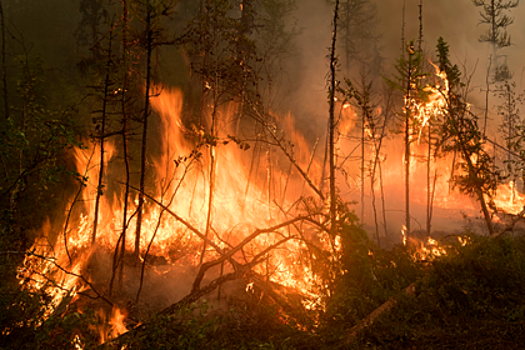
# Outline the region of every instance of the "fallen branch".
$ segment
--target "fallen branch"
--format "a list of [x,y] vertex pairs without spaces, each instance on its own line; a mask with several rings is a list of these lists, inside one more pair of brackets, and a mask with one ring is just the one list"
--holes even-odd
[[203,239],[206,243],[214,248],[221,256],[219,259],[202,264],[198,274],[194,282],[192,289],[192,293],[193,293],[200,289],[200,283],[202,280],[206,271],[212,267],[220,264],[228,260],[232,265],[234,269],[243,265],[232,259],[233,255],[239,251],[245,246],[260,235],[273,232],[279,229],[293,224],[299,221],[310,221],[310,218],[306,216],[300,216],[265,229],[258,229],[248,236],[234,248],[230,250],[223,250],[210,239],[203,234],[189,223],[147,193],[141,191],[135,187],[130,185],[133,190],[141,192],[146,197],[158,205],[167,212],[197,235],[199,238]]
[[[180,222],[196,235],[203,240],[209,245],[215,249],[219,254],[224,255],[224,251],[217,245],[192,225],[188,222],[169,209],[169,208],[158,201],[153,197],[145,192],[129,184],[129,187],[138,192],[142,194],[150,200],[159,206]],[[117,183],[125,185],[125,184],[117,180]]]
[[[392,309],[397,303],[397,299],[399,295],[392,297],[389,299],[361,321],[361,322],[350,329],[348,337],[346,339],[345,344],[349,344],[353,339],[356,335],[364,329],[372,325],[375,320],[382,314]],[[413,283],[403,290],[402,295],[414,295],[416,288],[415,283]]]

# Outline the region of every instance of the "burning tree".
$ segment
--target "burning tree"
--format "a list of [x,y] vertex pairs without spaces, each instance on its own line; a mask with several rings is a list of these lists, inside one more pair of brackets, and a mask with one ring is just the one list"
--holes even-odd
[[499,174],[494,168],[493,160],[486,152],[484,148],[484,140],[477,123],[478,119],[470,110],[469,104],[462,99],[460,90],[460,74],[459,69],[451,64],[448,58],[448,46],[441,39],[437,48],[440,66],[440,74],[444,82],[441,92],[445,98],[446,104],[444,108],[445,113],[443,123],[441,128],[442,136],[440,148],[448,152],[457,152],[461,157],[461,161],[457,166],[462,172],[454,177],[454,182],[462,192],[476,197],[480,204],[485,222],[490,235],[496,235],[492,221],[492,217],[487,200],[496,187]]
[[412,41],[406,48],[407,58],[399,58],[396,67],[398,75],[391,80],[386,80],[393,88],[402,91],[404,96],[404,104],[403,111],[400,115],[403,119],[403,129],[405,150],[403,160],[404,164],[405,184],[405,224],[404,231],[406,236],[410,237],[411,227],[410,204],[410,174],[412,153],[411,148],[418,136],[420,128],[425,123],[425,119],[417,118],[426,115],[420,113],[420,108],[428,96],[428,91],[422,88],[421,79],[427,76],[422,71],[423,54],[415,49]]
[[[315,156],[322,135],[304,136],[291,115],[275,111],[275,83],[281,57],[294,35],[279,12],[289,13],[295,4],[290,0],[204,0],[200,1],[122,0],[81,2],[83,19],[80,38],[91,44],[92,54],[80,64],[89,95],[82,100],[78,118],[89,121],[87,145],[79,145],[65,120],[39,102],[37,89],[38,77],[27,59],[23,63],[18,95],[8,95],[18,104],[10,107],[0,153],[6,176],[0,183],[6,215],[0,242],[6,241],[25,217],[20,205],[34,178],[43,188],[56,178],[64,147],[78,187],[65,197],[62,210],[26,239],[32,248],[13,244],[0,253],[1,264],[16,263],[7,273],[20,288],[17,299],[0,298],[7,311],[0,319],[17,321],[3,326],[0,341],[23,342],[26,330],[35,339],[45,331],[51,346],[90,348],[104,342],[104,347],[160,347],[175,339],[186,339],[195,304],[220,306],[215,315],[231,315],[220,331],[251,328],[264,316],[270,324],[288,327],[321,343],[337,332],[338,345],[343,331],[347,340],[395,304],[398,293],[410,294],[426,282],[426,274],[441,255],[458,252],[469,241],[461,235],[448,246],[431,239],[416,241],[417,206],[426,202],[427,232],[430,236],[434,196],[454,201],[456,194],[446,194],[447,180],[438,182],[437,169],[452,159],[454,185],[479,202],[491,237],[500,234],[494,216],[500,205],[494,193],[499,177],[466,97],[467,86],[461,83],[459,69],[449,61],[448,45],[440,38],[435,78],[424,72],[423,53],[410,43],[381,95],[375,81],[380,61],[373,28],[358,28],[356,18],[370,19],[374,13],[369,1],[335,1],[329,57],[328,104],[321,106],[325,117],[328,110],[325,157]],[[403,190],[405,235],[414,241],[414,252],[404,248],[387,251],[380,249],[379,216],[374,199],[379,192],[384,200],[384,178]],[[364,209],[366,170],[369,174],[377,244],[370,238],[352,208],[352,194],[344,193],[348,173],[357,173],[347,161],[360,145],[360,181],[350,190],[359,189]],[[516,98],[506,94],[508,142],[514,160],[521,157],[522,130],[518,127]],[[359,80],[346,79],[348,89],[340,87],[338,51],[343,46],[346,66],[359,61]],[[394,93],[387,85],[400,91],[397,132],[387,136],[387,130],[394,125]],[[345,141],[354,125],[360,144],[347,153]],[[426,181],[418,181],[417,159],[426,159]],[[357,43],[366,43],[368,37],[374,41],[366,54],[356,53]],[[168,325],[170,338],[155,329],[157,321]],[[175,77],[163,68],[167,65],[179,67]],[[383,199],[382,216],[386,236],[386,205]],[[400,162],[392,145],[404,148]],[[199,325],[212,325],[214,320],[200,319]],[[261,311],[260,318],[252,317],[250,310]],[[13,309],[25,317],[13,317]],[[231,306],[238,314],[227,314]]]
[[[258,91],[257,52],[246,25],[249,7],[241,7],[242,17],[230,16],[235,8],[231,2],[209,2],[187,29],[183,40],[176,41],[166,35],[160,19],[173,9],[174,2],[123,2],[114,8],[120,20],[110,24],[108,32],[97,45],[100,61],[90,67],[99,74],[92,90],[95,98],[93,143],[90,148],[75,148],[73,155],[81,183],[80,190],[73,197],[64,221],[50,224],[40,234],[30,252],[18,252],[26,257],[17,275],[29,293],[50,296],[41,308],[42,321],[67,314],[74,305],[86,303],[111,315],[110,327],[102,331],[115,337],[125,329],[121,315],[125,301],[141,307],[139,296],[155,293],[150,286],[167,274],[194,280],[183,287],[177,299],[164,300],[164,313],[169,315],[217,289],[219,301],[223,286],[227,281],[241,280],[247,288],[288,310],[298,302],[302,311],[321,309],[340,268],[341,241],[357,227],[355,218],[335,193],[335,177],[331,179],[330,204],[326,203],[328,195],[319,189],[322,181],[320,166],[306,148],[295,154],[294,144],[306,145],[305,138],[295,131],[290,117],[283,118],[267,109]],[[197,119],[185,118],[183,93],[153,81],[153,50],[164,43],[184,43],[190,49],[193,71],[202,78],[201,114]],[[131,70],[143,71],[144,87],[134,89],[130,80]],[[118,293],[112,293],[115,276],[133,254],[133,262],[120,274],[122,281]],[[268,150],[266,157],[257,157],[253,143],[262,143]],[[130,181],[131,166],[138,170],[138,186]],[[154,132],[160,142],[150,147],[146,142]],[[74,339],[90,337],[87,330],[77,330]],[[142,105],[139,118],[130,119],[138,104]],[[130,155],[130,149],[139,153],[138,165]],[[134,243],[126,239],[126,232],[135,232]],[[238,121],[244,111],[251,123]],[[125,50],[120,57],[114,53],[119,45]],[[131,44],[140,57],[132,56],[129,51]],[[135,201],[128,200],[130,190],[135,191]],[[146,170],[155,176],[149,185]],[[246,127],[255,122],[255,131]],[[156,125],[158,130],[150,130],[148,125]],[[251,160],[250,170],[244,165]],[[113,136],[121,136],[120,144]],[[119,64],[123,69],[112,70]],[[260,165],[253,166],[254,158]]]

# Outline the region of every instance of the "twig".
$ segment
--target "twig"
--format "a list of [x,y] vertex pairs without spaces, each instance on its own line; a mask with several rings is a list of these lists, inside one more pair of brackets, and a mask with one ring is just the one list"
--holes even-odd
[[282,143],[282,140],[278,138],[275,132],[270,125],[265,122],[265,119],[260,111],[256,107],[249,103],[250,106],[255,113],[259,119],[258,121],[266,128],[268,132],[277,143],[279,147],[293,165],[302,176],[315,193],[324,201],[325,197],[320,190],[316,187],[302,168],[298,165],[293,156],[286,148]]
[[52,263],[56,267],[63,272],[67,274],[78,278],[82,280],[85,284],[89,286],[97,296],[99,298],[103,300],[111,306],[115,306],[112,302],[97,291],[93,285],[85,278],[82,275],[66,270],[55,261],[55,258],[47,257],[33,252],[23,251],[0,251],[0,255],[27,255],[36,257]]

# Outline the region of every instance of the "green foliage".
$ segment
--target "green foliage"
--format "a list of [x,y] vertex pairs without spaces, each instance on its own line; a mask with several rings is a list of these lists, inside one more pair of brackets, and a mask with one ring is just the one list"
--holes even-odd
[[456,86],[461,86],[462,84],[460,80],[461,78],[461,73],[457,65],[451,63],[449,59],[449,46],[443,38],[439,36],[436,50],[438,57],[438,66],[441,72],[445,72],[449,83],[450,90],[454,91]]
[[406,46],[406,56],[396,59],[397,63],[395,67],[397,74],[394,74],[392,79],[386,78],[385,79],[387,83],[392,89],[402,91],[408,96],[422,100],[429,94],[422,89],[417,88],[423,84],[420,83],[423,78],[427,77],[428,74],[422,71],[423,54],[415,49],[413,40]]
[[252,307],[256,307],[254,303],[249,303],[241,308],[232,308],[228,311],[222,310],[215,311],[213,306],[204,301],[203,303],[189,305],[174,315],[156,315],[145,326],[140,328],[138,332],[133,332],[117,342],[108,342],[104,347],[108,349],[119,349],[125,345],[133,349],[285,349],[306,348],[291,346],[301,338],[297,334],[305,334],[288,326],[274,323],[276,315],[276,310],[259,305],[256,315],[261,318],[257,320],[252,319],[248,316]]
[[399,297],[398,305],[390,312],[383,316],[357,338],[353,348],[396,349],[406,349],[415,347],[419,349],[442,348],[483,349],[519,349],[524,339],[522,330],[525,305],[522,296],[525,284],[525,237],[493,239],[471,235],[469,244],[464,247],[457,245],[447,248],[447,255],[434,261],[427,269],[426,276],[419,283],[414,297],[409,296]]
[[[493,160],[484,149],[484,139],[478,125],[478,117],[470,111],[469,105],[465,102],[457,88],[449,91],[442,91],[446,99],[444,119],[441,124],[441,137],[438,146],[443,152],[454,152],[460,155],[462,160],[456,165],[460,170],[459,174],[455,175],[454,182],[462,192],[471,196],[477,196],[478,200],[482,201],[482,193],[489,194],[495,189],[500,176],[499,170],[495,167]],[[459,71],[456,66],[451,64],[448,58],[448,45],[440,38],[437,48],[440,69],[451,75],[452,88],[461,86]]]
[[0,160],[4,176],[0,177],[0,196],[2,200],[0,206],[0,244],[2,252],[0,256],[0,278],[3,282],[0,287],[0,347],[23,349],[45,349],[53,346],[69,348],[71,339],[77,334],[76,329],[84,328],[78,324],[83,321],[83,317],[75,318],[66,315],[62,318],[50,318],[42,323],[45,306],[50,302],[49,296],[43,293],[23,291],[17,278],[17,266],[21,265],[24,258],[24,252],[32,243],[33,237],[30,230],[40,226],[53,207],[53,197],[61,192],[57,191],[58,184],[66,182],[74,173],[68,170],[64,159],[66,151],[74,146],[80,146],[72,117],[73,110],[60,110],[48,99],[45,90],[44,70],[42,61],[25,56],[17,57],[19,73],[17,81],[17,94],[11,94],[11,112],[9,118],[0,122]]
[[[0,219],[13,223],[12,220],[21,219],[27,210],[35,214],[34,203],[41,201],[52,185],[56,184],[71,173],[66,170],[63,160],[65,152],[73,146],[79,146],[77,135],[70,111],[53,110],[41,89],[44,84],[42,63],[38,59],[32,62],[26,57],[22,57],[19,64],[20,72],[18,83],[18,93],[10,117],[1,124],[0,135],[3,141],[0,145],[0,156],[5,176],[0,181],[0,196],[2,200],[1,207],[5,215]],[[31,197],[31,209],[24,208],[24,201]],[[48,209],[44,205],[41,209]]]
[[346,331],[357,324],[375,309],[393,295],[397,293],[422,276],[421,268],[408,253],[405,249],[396,249],[389,251],[378,249],[369,241],[365,231],[356,225],[357,219],[353,213],[354,218],[341,228],[341,273],[337,277],[332,285],[333,290],[327,303],[327,309],[321,325],[325,342],[338,342],[345,337]]
[[398,114],[404,124],[405,134],[405,143],[408,144],[411,142],[410,134],[416,134],[421,126],[419,118],[415,118],[417,110],[422,103],[427,102],[430,92],[424,83],[424,79],[428,77],[428,73],[423,71],[423,53],[415,49],[413,40],[406,47],[406,55],[398,59],[395,68],[397,73],[391,78],[384,78],[388,86],[393,90],[402,91],[405,101],[403,109],[403,113]]

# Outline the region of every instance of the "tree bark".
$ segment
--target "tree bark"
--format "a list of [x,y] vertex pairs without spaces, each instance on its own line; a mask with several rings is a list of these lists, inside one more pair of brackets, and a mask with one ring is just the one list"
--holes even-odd
[[335,134],[336,130],[335,115],[335,101],[336,79],[336,69],[337,63],[336,52],[337,26],[339,7],[339,0],[336,0],[334,14],[331,51],[330,54],[330,92],[329,99],[330,97],[329,120],[329,157],[330,179],[330,210],[331,230],[332,234],[335,234],[337,230],[337,225],[336,221],[337,217],[335,175],[336,162],[335,151]]
[[4,108],[4,114],[5,112],[4,119],[6,120],[9,118],[10,112],[8,94],[7,78],[6,55],[6,47],[5,24],[5,16],[2,3],[0,0],[0,21],[2,40],[1,54],[2,56],[2,76],[3,86]]
[[108,98],[108,93],[110,82],[110,76],[109,78],[111,63],[111,52],[113,36],[113,30],[110,30],[108,51],[106,65],[107,65],[104,86],[104,93],[102,111],[102,116],[100,135],[100,163],[98,183],[97,188],[97,192],[95,204],[95,208],[93,228],[91,240],[91,243],[94,244],[96,240],[97,231],[99,218],[99,212],[100,200],[103,193],[102,191],[104,171],[105,133],[106,127],[107,108]]
[[142,223],[142,216],[144,209],[144,205],[145,199],[143,194],[145,190],[146,159],[148,122],[150,104],[151,72],[151,59],[153,48],[153,42],[151,24],[151,15],[152,9],[149,3],[147,5],[146,28],[146,51],[146,75],[145,98],[142,139],[141,154],[140,182],[139,184],[140,188],[137,219],[135,237],[135,245],[134,256],[138,262],[140,251],[140,242]]

